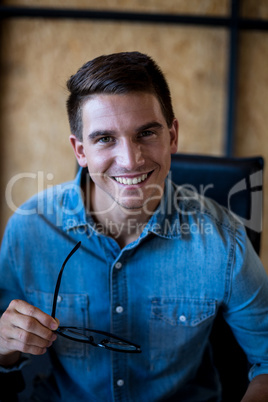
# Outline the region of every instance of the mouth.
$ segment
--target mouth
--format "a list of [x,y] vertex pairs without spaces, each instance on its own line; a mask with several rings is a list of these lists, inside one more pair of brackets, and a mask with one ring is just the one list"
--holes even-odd
[[114,176],[113,179],[119,183],[121,184],[128,185],[136,185],[141,183],[147,180],[147,178],[152,174],[152,170],[151,172],[135,176],[136,177],[118,176]]

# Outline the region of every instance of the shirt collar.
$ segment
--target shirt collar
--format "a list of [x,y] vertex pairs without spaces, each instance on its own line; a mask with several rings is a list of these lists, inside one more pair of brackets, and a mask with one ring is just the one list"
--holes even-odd
[[179,208],[176,208],[176,190],[177,188],[172,181],[167,177],[165,181],[164,193],[160,203],[158,207],[152,216],[145,228],[143,233],[145,235],[150,232],[161,237],[169,239],[172,238],[181,238],[180,223],[180,219]]
[[68,231],[75,228],[87,225],[86,214],[82,193],[82,182],[86,179],[87,169],[80,168],[74,180],[65,186],[63,191],[62,198],[62,218],[63,230]]

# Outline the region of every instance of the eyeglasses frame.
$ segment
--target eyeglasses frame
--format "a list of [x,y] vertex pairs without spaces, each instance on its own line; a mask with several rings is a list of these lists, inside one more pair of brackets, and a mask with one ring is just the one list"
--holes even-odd
[[[92,346],[104,348],[113,351],[125,353],[141,353],[141,349],[139,345],[133,343],[125,339],[111,333],[99,330],[78,327],[68,326],[59,326],[55,332],[60,335],[71,340],[92,345]],[[95,340],[85,339],[76,339],[61,332],[60,333],[61,329],[68,329],[85,330],[102,335],[113,338],[119,341],[121,341],[136,348],[135,350],[117,349],[112,347],[105,344],[105,342],[109,342],[105,339],[98,344],[93,341]],[[81,245],[81,241],[79,241],[67,256],[64,261],[59,272],[55,288],[51,316],[55,320],[56,313],[57,301],[61,282],[63,271],[67,262],[74,253],[78,250]]]

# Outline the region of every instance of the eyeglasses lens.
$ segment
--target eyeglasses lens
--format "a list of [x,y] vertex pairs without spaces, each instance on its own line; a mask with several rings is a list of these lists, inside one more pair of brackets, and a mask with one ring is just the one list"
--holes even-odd
[[137,347],[133,345],[126,343],[117,341],[115,342],[111,341],[111,340],[109,341],[105,339],[106,340],[101,341],[100,344],[100,345],[105,346],[112,347],[110,348],[116,349],[120,351],[121,350],[129,351],[133,351],[137,350]]
[[74,328],[76,329],[69,327],[71,328],[65,327],[67,328],[60,328],[60,333],[69,337],[74,340],[81,341],[88,341],[92,342],[93,341],[93,337],[84,329]]
[[67,337],[72,340],[77,341],[88,342],[96,346],[107,348],[111,348],[120,351],[129,351],[129,352],[138,350],[136,346],[122,340],[120,340],[106,334],[105,335],[100,333],[91,331],[83,328],[60,327],[58,332],[62,335]]

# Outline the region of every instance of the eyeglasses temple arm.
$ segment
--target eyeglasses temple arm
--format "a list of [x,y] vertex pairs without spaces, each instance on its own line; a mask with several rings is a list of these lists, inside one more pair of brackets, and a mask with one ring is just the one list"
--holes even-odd
[[53,302],[51,317],[55,319],[56,308],[57,300],[58,295],[61,281],[63,271],[66,264],[72,255],[77,251],[81,244],[80,240],[76,245],[71,251],[68,255],[63,263],[57,279],[57,282],[55,288]]

